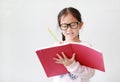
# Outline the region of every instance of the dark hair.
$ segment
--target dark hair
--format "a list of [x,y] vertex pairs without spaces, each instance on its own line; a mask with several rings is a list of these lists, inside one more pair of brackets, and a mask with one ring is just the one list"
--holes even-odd
[[[80,12],[76,9],[72,7],[67,7],[69,8],[65,8],[60,11],[58,15],[58,24],[60,27],[60,23],[61,17],[67,15],[69,12],[72,16],[73,14],[73,18],[74,17],[80,22],[82,22],[82,20]],[[62,39],[64,42],[65,38],[65,37],[62,33]],[[79,39],[79,34],[78,37]]]

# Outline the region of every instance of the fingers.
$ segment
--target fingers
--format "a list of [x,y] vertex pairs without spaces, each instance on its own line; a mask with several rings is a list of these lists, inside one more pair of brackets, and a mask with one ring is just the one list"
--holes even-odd
[[64,59],[58,54],[56,54],[59,59]]
[[58,54],[56,54],[58,58],[53,58],[55,61],[55,63],[63,64],[64,60],[64,58],[63,58]]
[[56,63],[63,64],[68,64],[74,61],[75,60],[75,56],[76,54],[74,52],[71,58],[70,59],[68,58],[67,57],[63,51],[60,56],[60,54],[56,54],[58,58],[52,58],[54,59]]
[[75,60],[75,55],[77,54],[73,53],[71,60]]
[[[61,56],[58,54],[56,54],[58,58],[54,58],[55,60],[60,59],[68,60],[66,59],[68,59],[66,55],[65,56],[64,52],[60,53],[63,55]],[[73,53],[72,58],[69,59],[75,59],[75,55],[77,54]]]
[[59,60],[60,59],[68,59],[64,53],[65,52],[60,53],[63,55],[61,56],[58,54],[56,54]]
[[65,60],[68,59],[64,53],[63,51],[62,54],[62,55]]
[[[60,54],[56,54],[58,58],[53,58],[55,60],[55,63],[64,64],[66,60],[67,62],[68,59],[64,53],[64,52],[61,52],[61,55]],[[62,56],[61,56],[62,55]]]
[[53,58],[53,60],[58,61],[60,60],[57,58]]

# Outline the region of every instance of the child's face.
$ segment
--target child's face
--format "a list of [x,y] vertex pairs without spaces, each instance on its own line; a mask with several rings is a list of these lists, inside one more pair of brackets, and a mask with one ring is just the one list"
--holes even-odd
[[[61,19],[60,24],[63,25],[63,28],[64,28],[64,26],[67,26],[67,29],[66,30],[61,30],[64,36],[65,36],[66,40],[74,40],[74,39],[78,39],[78,34],[79,34],[79,31],[82,25],[82,23],[78,23],[78,20],[70,14],[67,14],[66,16],[62,16]],[[66,24],[69,24],[69,26],[67,26]],[[71,28],[72,25],[74,28]],[[74,23],[71,22],[74,22]],[[71,24],[71,26],[70,25]],[[62,28],[62,26],[61,27]],[[75,23],[75,24],[74,23]],[[75,26],[75,27],[74,27]]]

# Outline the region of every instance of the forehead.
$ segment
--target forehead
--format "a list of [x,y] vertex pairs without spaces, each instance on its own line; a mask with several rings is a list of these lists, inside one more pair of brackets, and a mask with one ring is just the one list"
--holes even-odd
[[78,21],[73,15],[69,14],[65,15],[64,14],[61,18],[60,23],[63,24],[61,23],[66,23],[77,22]]

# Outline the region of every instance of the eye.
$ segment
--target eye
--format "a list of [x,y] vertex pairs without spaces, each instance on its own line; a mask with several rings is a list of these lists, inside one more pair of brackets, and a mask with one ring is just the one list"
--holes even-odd
[[60,26],[61,30],[66,30],[68,26],[66,25],[68,24],[61,24]]
[[67,26],[67,24],[61,24],[61,27],[66,28]]
[[71,26],[76,26],[78,24],[74,23],[71,23]]
[[77,24],[74,22],[70,24],[73,25],[73,26]]

